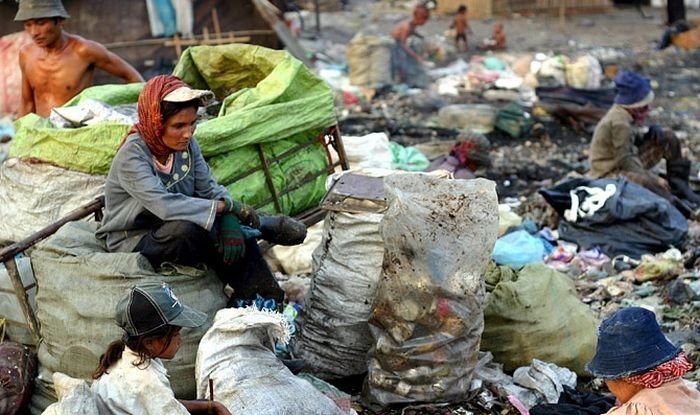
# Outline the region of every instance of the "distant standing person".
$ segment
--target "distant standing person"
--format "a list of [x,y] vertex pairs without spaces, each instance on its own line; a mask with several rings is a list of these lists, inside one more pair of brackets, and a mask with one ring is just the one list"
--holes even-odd
[[43,117],[49,116],[52,108],[63,105],[83,90],[93,84],[93,75],[96,67],[112,75],[130,82],[143,82],[141,75],[125,61],[100,44],[63,31],[64,20],[70,18],[60,0],[21,0],[14,20],[23,22],[25,30],[34,41],[21,49],[19,59],[22,76],[22,102],[20,116],[30,113],[35,113]]
[[419,5],[414,8],[412,17],[401,22],[393,28],[391,34],[395,41],[395,44],[392,49],[392,65],[394,78],[396,82],[403,83],[413,86],[421,87],[427,84],[427,76],[423,67],[424,60],[419,54],[408,45],[409,38],[413,35],[423,40],[423,36],[416,32],[416,28],[423,25],[429,20],[430,14],[428,8],[424,5]]
[[458,51],[460,50],[460,40],[464,42],[464,50],[467,52],[468,48],[467,31],[470,35],[473,33],[469,25],[467,17],[467,13],[468,9],[466,5],[460,5],[453,19],[452,27],[455,29],[455,46]]

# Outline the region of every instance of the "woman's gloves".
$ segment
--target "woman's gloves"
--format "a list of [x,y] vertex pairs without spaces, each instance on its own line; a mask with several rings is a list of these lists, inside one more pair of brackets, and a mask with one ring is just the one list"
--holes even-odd
[[219,242],[218,249],[220,254],[222,254],[223,261],[226,265],[230,265],[242,259],[245,254],[245,241],[240,226],[240,222],[237,216],[233,212],[229,213],[226,213],[221,216],[221,221],[219,233]]
[[244,204],[228,199],[223,199],[225,207],[224,209],[224,213],[232,213],[239,219],[242,224],[256,229],[260,227],[260,220],[256,211],[251,206]]
[[648,130],[644,137],[645,140],[652,140],[658,145],[662,146],[666,144],[665,132],[662,127],[656,124],[650,125]]

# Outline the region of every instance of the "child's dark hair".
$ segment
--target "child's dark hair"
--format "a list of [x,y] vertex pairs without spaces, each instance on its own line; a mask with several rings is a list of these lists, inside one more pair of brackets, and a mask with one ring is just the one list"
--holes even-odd
[[161,102],[161,118],[163,122],[177,113],[187,108],[194,108],[195,112],[201,105],[201,101],[198,99],[193,99],[193,100],[182,102],[171,102],[165,101]]
[[[109,368],[120,359],[125,348],[127,346],[139,356],[139,360],[133,363],[136,367],[157,356],[170,346],[173,338],[181,328],[177,326],[166,325],[150,333],[141,336],[129,337],[125,341],[122,339],[114,341],[109,344],[105,353],[100,356],[98,365],[92,375],[92,379],[97,379],[106,374]],[[152,356],[146,348],[145,345],[147,341],[160,339],[165,338],[168,340],[162,350]]]
[[467,10],[467,6],[463,4],[461,4],[458,8],[457,12],[460,13],[466,12]]

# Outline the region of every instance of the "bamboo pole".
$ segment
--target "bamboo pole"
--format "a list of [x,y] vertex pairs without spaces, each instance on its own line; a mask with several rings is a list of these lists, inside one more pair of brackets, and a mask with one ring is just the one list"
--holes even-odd
[[[115,49],[119,48],[156,45],[163,45],[168,42],[173,42],[173,38],[155,38],[153,39],[147,39],[113,42],[104,44],[105,47],[109,49]],[[231,39],[249,39],[253,36],[271,35],[275,34],[274,30],[268,29],[260,29],[256,30],[248,30],[236,31],[222,32],[220,37]],[[202,35],[194,35],[190,38],[186,39],[187,41],[198,40],[202,40]],[[173,43],[165,46],[173,46]]]

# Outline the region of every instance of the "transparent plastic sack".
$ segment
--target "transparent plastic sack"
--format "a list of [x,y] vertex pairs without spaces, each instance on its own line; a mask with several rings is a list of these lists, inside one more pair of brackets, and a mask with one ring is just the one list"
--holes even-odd
[[498,206],[494,183],[485,179],[467,180],[446,180],[419,174],[397,174],[385,178],[385,192],[389,206],[380,225],[385,247],[382,273],[372,313],[369,320],[374,344],[369,354],[368,375],[363,393],[366,403],[384,406],[399,403],[422,402],[452,402],[465,399],[477,361],[481,333],[483,329],[484,287],[484,273],[498,232]]

